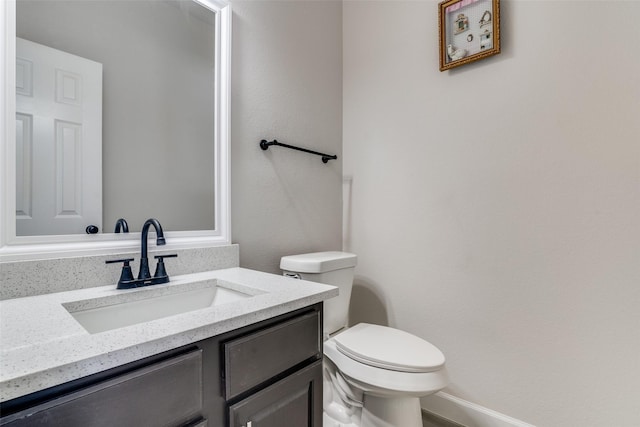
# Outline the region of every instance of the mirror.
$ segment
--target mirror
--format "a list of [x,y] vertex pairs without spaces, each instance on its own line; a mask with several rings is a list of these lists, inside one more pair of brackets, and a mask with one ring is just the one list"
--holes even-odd
[[[84,245],[89,249],[128,247],[139,238],[134,235],[148,217],[157,217],[175,244],[229,242],[228,217],[228,93],[230,9],[226,3],[209,0],[138,0],[134,1],[20,0],[4,4],[4,37],[16,51],[4,53],[5,97],[13,97],[3,115],[7,130],[1,151],[8,171],[3,177],[4,218],[0,255],[29,250],[29,245],[48,245],[57,252],[65,244]],[[126,218],[131,235],[113,234],[118,218]],[[85,235],[85,227],[96,224],[101,234]],[[52,104],[62,105],[59,113]],[[69,112],[77,106],[79,113]]]

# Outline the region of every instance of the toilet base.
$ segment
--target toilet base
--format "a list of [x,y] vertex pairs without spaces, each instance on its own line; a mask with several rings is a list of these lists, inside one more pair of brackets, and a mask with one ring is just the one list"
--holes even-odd
[[360,427],[359,424],[353,423],[342,423],[334,419],[325,412],[323,414],[323,422],[322,427]]
[[419,398],[415,397],[399,397],[395,398],[381,397],[365,394],[364,405],[362,409],[361,427],[422,427],[422,420],[420,402]]
[[367,395],[365,397],[365,405],[362,410],[361,419],[354,422],[345,423],[337,421],[325,412],[323,414],[323,427],[422,427],[422,418],[419,398],[412,397],[404,398],[383,398]]

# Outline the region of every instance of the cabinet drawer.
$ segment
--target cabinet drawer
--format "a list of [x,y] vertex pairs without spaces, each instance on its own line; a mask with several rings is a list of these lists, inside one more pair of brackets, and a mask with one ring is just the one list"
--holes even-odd
[[320,312],[315,311],[242,337],[223,343],[225,398],[229,400],[298,364],[312,358],[321,358],[321,319]]
[[13,427],[30,426],[106,427],[117,426],[127,427],[132,426],[173,426],[182,425],[199,418],[202,410],[202,351],[197,348],[188,353],[155,363],[77,391],[4,418],[0,424]]

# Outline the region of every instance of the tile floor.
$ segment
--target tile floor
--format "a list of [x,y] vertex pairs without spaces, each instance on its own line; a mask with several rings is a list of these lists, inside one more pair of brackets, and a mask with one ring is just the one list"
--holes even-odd
[[460,424],[459,424],[438,416],[432,413],[423,411],[422,413],[423,427],[466,427]]

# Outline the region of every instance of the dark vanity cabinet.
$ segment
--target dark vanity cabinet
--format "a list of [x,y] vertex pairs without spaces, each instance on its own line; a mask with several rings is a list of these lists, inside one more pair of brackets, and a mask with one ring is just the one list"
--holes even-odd
[[215,427],[221,426],[240,427],[293,427],[322,426],[322,303],[315,305],[154,356],[6,402],[0,406],[0,425],[13,427],[34,426],[111,426],[160,427],[164,426]]

